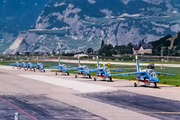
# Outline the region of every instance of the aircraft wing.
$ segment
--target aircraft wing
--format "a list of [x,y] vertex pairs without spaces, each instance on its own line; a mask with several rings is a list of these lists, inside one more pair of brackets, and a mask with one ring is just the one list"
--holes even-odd
[[103,70],[101,69],[91,69],[89,70],[79,70],[74,72],[89,72]]
[[15,63],[7,63],[4,65],[15,65]]
[[161,74],[166,75],[177,76],[174,74],[164,73],[158,72],[154,72],[159,75]]
[[80,68],[78,67],[73,67],[69,68],[66,69],[70,70],[75,70]]
[[90,70],[79,70],[77,71],[73,71],[76,72],[85,72]]
[[46,69],[56,69],[60,67],[58,66],[49,66],[51,67],[46,67]]
[[36,64],[32,64],[33,67],[36,67],[38,65]]
[[110,76],[118,76],[131,75],[142,74],[147,72],[145,71],[141,71],[143,72],[134,72],[128,73],[118,74],[114,74]]
[[116,71],[123,72],[127,72],[127,71],[114,69],[109,69],[112,71]]
[[91,71],[89,72],[95,71],[99,71],[103,69],[92,69],[88,71]]

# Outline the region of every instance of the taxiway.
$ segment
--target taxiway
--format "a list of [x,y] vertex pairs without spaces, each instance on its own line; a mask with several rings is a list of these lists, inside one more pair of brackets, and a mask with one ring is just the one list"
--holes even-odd
[[158,85],[158,88],[154,88],[150,86],[146,88],[143,84],[139,87],[133,87],[134,81],[118,80],[114,80],[114,82],[101,81],[101,79],[95,82],[91,79],[81,77],[75,78],[73,74],[70,74],[70,76],[62,75],[56,75],[48,70],[44,73],[38,72],[28,71],[13,69],[9,66],[0,66],[0,120],[8,120],[13,119],[15,112],[19,113],[20,118],[26,120],[60,120],[64,119],[71,120],[78,119],[87,120],[120,120],[133,120],[152,120],[161,119],[168,120],[175,119],[180,120],[180,87],[169,86],[165,85]]

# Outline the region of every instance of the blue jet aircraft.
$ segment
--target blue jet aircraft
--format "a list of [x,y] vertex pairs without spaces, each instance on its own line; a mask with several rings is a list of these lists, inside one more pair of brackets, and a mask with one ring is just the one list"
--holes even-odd
[[58,59],[59,59],[59,66],[55,66],[47,67],[48,68],[57,68],[59,70],[54,74],[57,75],[60,71],[60,73],[64,73],[68,75],[69,75],[69,74],[68,70],[72,70],[68,68],[67,67],[65,64],[61,64],[60,60],[60,56]]
[[26,67],[26,63],[24,61],[23,63],[23,58],[22,58],[22,62],[21,63],[17,62],[17,58],[15,63],[11,63],[7,65],[14,65],[13,68],[14,70],[14,67],[18,67],[16,68],[20,70],[21,68],[25,68]]
[[37,59],[36,69],[34,69],[34,72],[36,72],[36,70],[40,70],[41,72],[45,72],[44,65],[43,64],[38,62],[38,56]]
[[112,79],[112,75],[110,71],[115,71],[124,72],[128,72],[123,70],[110,69],[107,67],[100,67],[99,62],[98,55],[97,58],[97,69],[93,69],[89,71],[97,71],[96,75],[98,76],[94,78],[94,80],[95,82],[98,78],[99,77],[103,78],[103,80],[106,80],[106,78],[110,79],[107,81],[113,82]]
[[79,74],[75,75],[75,78],[79,77],[78,76],[78,75],[89,76],[87,77],[91,78],[89,67],[85,65],[81,66],[80,63],[80,59],[78,56],[78,67],[74,67],[70,69],[78,69],[78,71],[74,71],[78,73]]
[[23,57],[22,59],[22,63],[20,63],[20,65],[19,69],[24,68],[25,72],[26,70],[28,63],[23,62]]
[[134,83],[134,87],[138,87],[136,86],[140,83],[139,82],[144,82],[146,86],[147,85],[150,85],[150,83],[154,83],[154,87],[157,87],[157,83],[159,82],[158,76],[157,78],[156,74],[160,75],[161,74],[166,75],[170,75],[175,76],[175,74],[170,74],[166,73],[156,72],[152,69],[149,69],[141,70],[139,64],[137,56],[136,57],[136,68],[137,72],[126,73],[120,74],[116,74],[112,76],[117,76],[132,75],[137,75],[136,79],[139,81],[137,82],[139,83]]
[[37,64],[33,64],[29,62],[29,56],[28,59],[28,64],[27,62],[26,70],[36,71],[35,70],[35,68],[33,67],[37,66]]
[[97,59],[97,69],[92,69],[84,68],[83,70],[79,69],[77,72],[80,74],[85,74],[83,73],[90,75],[90,72],[95,71],[97,71],[96,75],[98,76],[94,78],[94,81],[96,81],[98,77],[102,77],[105,81],[107,77],[108,79],[109,77],[109,81],[111,82],[113,82],[112,79],[111,75],[112,77],[110,70],[113,71],[126,72],[128,72],[123,70],[109,69],[108,67],[104,67],[100,68],[98,56]]
[[14,70],[14,67],[17,67],[18,70],[21,65],[22,64],[18,62],[16,58],[16,60],[15,63],[8,63],[8,65],[14,65],[13,68]]
[[22,57],[22,62],[21,63],[17,62],[17,59],[15,63],[8,64],[10,65],[14,65],[13,70],[15,66],[16,68],[17,66],[17,69],[21,70],[19,69],[24,68],[25,69],[27,65],[24,61],[23,63],[23,59]]

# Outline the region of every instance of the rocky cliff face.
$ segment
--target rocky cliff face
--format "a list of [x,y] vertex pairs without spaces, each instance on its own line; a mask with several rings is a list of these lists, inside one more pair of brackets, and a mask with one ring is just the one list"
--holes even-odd
[[42,11],[45,5],[45,4],[49,3],[50,0],[0,0],[0,53],[4,52],[17,38],[19,34],[20,31],[24,31],[34,24],[37,19],[37,18]]
[[53,49],[61,50],[62,51],[67,50],[71,50],[76,51],[78,47],[82,47],[85,49],[91,47],[97,50],[100,46],[102,40],[105,40],[105,43],[114,45],[126,45],[129,43],[137,44],[141,40],[145,38],[146,42],[158,40],[160,38],[168,34],[174,34],[180,31],[180,21],[179,17],[180,5],[180,1],[176,0],[111,0],[51,0],[44,8],[42,12],[37,19],[35,24],[25,31],[20,33],[16,43],[12,44],[10,48],[3,52],[7,54],[12,54],[18,51],[49,51]]

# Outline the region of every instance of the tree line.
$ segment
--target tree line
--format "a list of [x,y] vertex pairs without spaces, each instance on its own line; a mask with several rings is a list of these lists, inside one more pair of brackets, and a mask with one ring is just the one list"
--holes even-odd
[[[133,54],[133,52],[132,47],[133,47],[131,43],[130,43],[126,46],[127,45],[115,46],[114,48],[112,44],[106,44],[105,45],[104,40],[102,40],[101,47],[98,51],[98,54],[104,56],[110,56],[120,54]],[[87,53],[93,53],[93,49],[92,48],[88,48],[87,51]]]

